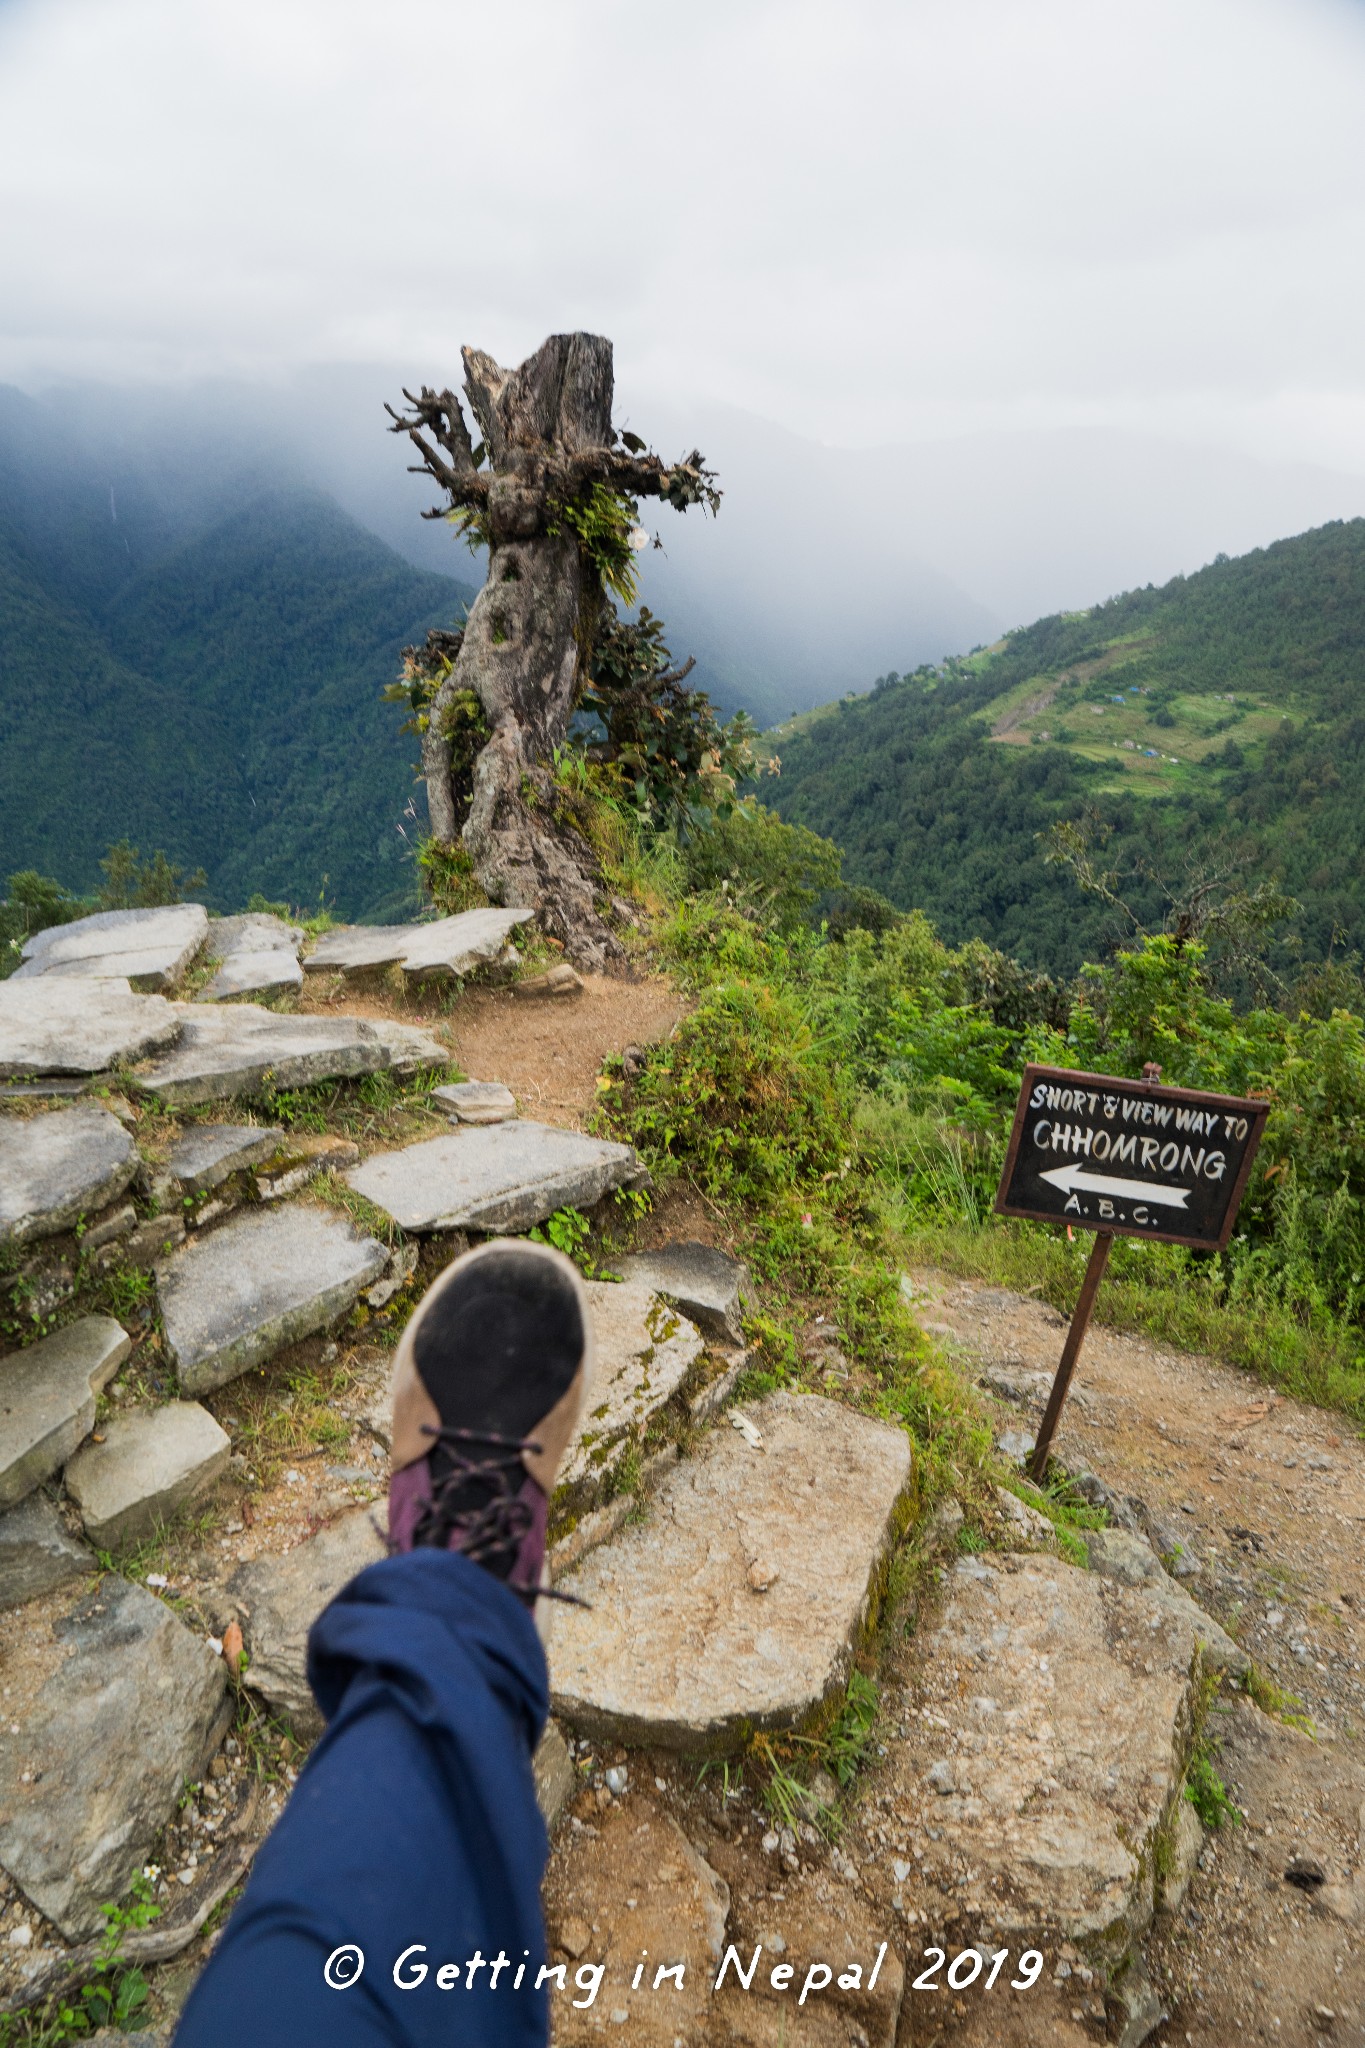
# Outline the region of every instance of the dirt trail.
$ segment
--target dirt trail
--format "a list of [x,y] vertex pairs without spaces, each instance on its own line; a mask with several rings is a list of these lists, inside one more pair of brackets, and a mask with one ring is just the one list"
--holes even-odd
[[[1171,2017],[1156,2039],[1219,2048],[1242,2038],[1280,2043],[1365,2042],[1365,1442],[1332,1415],[1267,1393],[1233,1369],[1095,1326],[1088,1337],[1055,1450],[1069,1469],[1089,1467],[1115,1492],[1140,1497],[1159,1542],[1198,1601],[1238,1637],[1262,1673],[1300,1701],[1315,1730],[1311,1738],[1235,1696],[1214,1710],[1223,1748],[1219,1769],[1246,1818],[1211,1835],[1184,1908],[1158,1920],[1146,1947],[1154,1983]],[[1063,1321],[1053,1310],[1005,1291],[923,1272],[914,1276],[923,1325],[996,1403],[1000,1428],[1032,1431],[1060,1352]],[[1000,2005],[915,2011],[900,2042],[1017,2043],[1104,2038],[1078,1998],[1074,1979]],[[1285,1881],[1291,1866],[1301,1870],[1311,1888]]]

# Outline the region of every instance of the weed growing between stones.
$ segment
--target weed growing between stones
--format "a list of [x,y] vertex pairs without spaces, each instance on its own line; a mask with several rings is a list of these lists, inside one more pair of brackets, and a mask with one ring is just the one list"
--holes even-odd
[[105,1931],[88,1966],[90,1974],[78,1990],[64,1990],[24,2012],[0,2016],[0,2048],[61,2048],[61,2044],[87,2037],[102,2028],[120,2032],[133,2028],[147,2001],[150,1987],[142,1969],[124,1958],[125,1936],[144,1929],[161,1914],[153,1895],[158,1869],[151,1864],[134,1877],[129,1893],[120,1903],[104,1902]]
[[1244,1691],[1262,1712],[1316,1739],[1316,1728],[1301,1699],[1283,1689],[1253,1662],[1244,1682]]
[[1235,1826],[1241,1825],[1241,1811],[1230,1797],[1208,1750],[1202,1747],[1192,1756],[1187,1775],[1184,1796],[1194,1808],[1203,1826],[1210,1831],[1216,1830],[1228,1819]]

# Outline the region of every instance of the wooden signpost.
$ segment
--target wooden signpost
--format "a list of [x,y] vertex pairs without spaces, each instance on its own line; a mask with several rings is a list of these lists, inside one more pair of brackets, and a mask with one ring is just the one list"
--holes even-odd
[[1034,1066],[1026,1068],[995,1208],[1001,1214],[1064,1223],[1097,1233],[1030,1464],[1030,1476],[1040,1482],[1115,1235],[1124,1234],[1210,1250],[1226,1247],[1268,1115],[1269,1103],[1160,1085],[1160,1067],[1148,1065],[1140,1081]]

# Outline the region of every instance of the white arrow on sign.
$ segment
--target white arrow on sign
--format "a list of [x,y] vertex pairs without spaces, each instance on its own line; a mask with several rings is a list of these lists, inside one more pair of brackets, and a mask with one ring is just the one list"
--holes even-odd
[[1042,1172],[1040,1177],[1068,1194],[1075,1190],[1183,1208],[1187,1205],[1190,1189],[1156,1185],[1090,1172],[1075,1164],[1070,1164]]

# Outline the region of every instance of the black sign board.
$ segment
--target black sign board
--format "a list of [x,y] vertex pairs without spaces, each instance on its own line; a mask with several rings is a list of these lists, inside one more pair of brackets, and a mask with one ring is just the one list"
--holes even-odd
[[1063,1069],[1027,1067],[995,1208],[1001,1214],[1055,1221],[1110,1234],[1127,1234],[1206,1249],[1221,1249],[1227,1244],[1268,1112],[1268,1103]]

